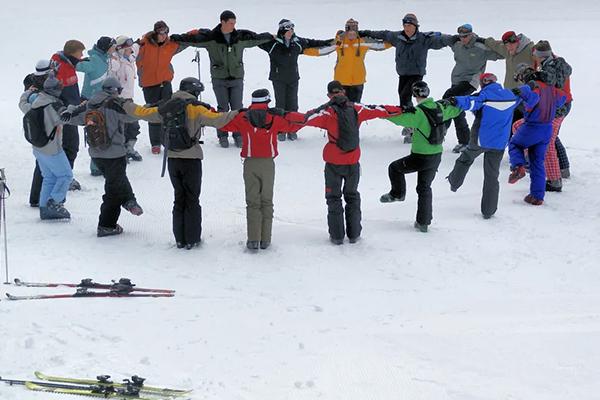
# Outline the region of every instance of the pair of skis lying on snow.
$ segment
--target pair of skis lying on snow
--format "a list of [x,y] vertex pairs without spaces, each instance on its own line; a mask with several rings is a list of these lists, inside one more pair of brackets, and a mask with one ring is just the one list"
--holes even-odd
[[60,294],[48,294],[20,296],[13,295],[6,293],[8,300],[24,300],[47,299],[84,297],[173,297],[176,291],[169,289],[160,289],[142,288],[138,287],[126,278],[122,278],[118,281],[113,281],[109,284],[96,283],[89,279],[84,279],[79,283],[45,283],[25,282],[15,277],[14,282],[16,286],[27,287],[68,287],[77,288],[76,293]]
[[109,375],[102,375],[94,379],[71,378],[46,375],[37,371],[35,373],[36,377],[43,381],[31,381],[4,379],[0,377],[0,381],[4,382],[10,385],[23,385],[30,390],[62,394],[67,394],[94,397],[116,399],[121,399],[156,400],[162,398],[180,398],[189,394],[192,390],[187,390],[157,387],[144,385],[145,379],[137,376],[132,376],[131,379],[126,379],[121,383],[111,381]]

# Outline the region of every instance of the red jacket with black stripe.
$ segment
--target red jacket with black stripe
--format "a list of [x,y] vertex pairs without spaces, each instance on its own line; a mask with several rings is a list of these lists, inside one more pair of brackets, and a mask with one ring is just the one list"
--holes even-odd
[[[285,117],[277,115],[268,112],[268,103],[257,103],[251,105],[247,111],[240,112],[236,117],[223,127],[221,129],[225,131],[241,133],[243,143],[240,155],[244,158],[274,158],[278,156],[277,138],[277,134],[283,132],[295,132],[300,129],[303,125],[290,123]],[[258,127],[252,124],[250,120],[253,116],[248,113],[254,110],[262,110],[265,112],[261,119],[259,125],[264,127]],[[263,114],[263,113],[256,113],[253,115]]]
[[[354,150],[346,152],[339,148],[336,144],[337,139],[339,136],[338,119],[335,110],[331,107],[327,107],[319,112],[311,114],[307,113],[306,120],[303,125],[321,128],[327,130],[328,141],[323,150],[323,160],[328,163],[338,165],[351,165],[359,162],[361,153],[360,146]],[[384,118],[401,114],[402,112],[401,108],[396,106],[367,106],[355,102],[354,107],[358,115],[358,125],[367,120],[378,118]]]

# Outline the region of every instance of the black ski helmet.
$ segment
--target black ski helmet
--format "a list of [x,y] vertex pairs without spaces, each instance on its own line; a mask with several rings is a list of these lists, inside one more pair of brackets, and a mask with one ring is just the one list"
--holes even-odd
[[430,94],[430,90],[426,82],[422,81],[418,81],[414,83],[413,84],[411,89],[412,91],[412,95],[415,97],[423,98],[427,98]]
[[122,86],[119,81],[115,78],[113,77],[108,77],[110,78],[105,79],[102,84],[102,90],[107,93],[113,95],[120,95],[123,89]]
[[179,86],[179,90],[184,91],[196,97],[200,96],[200,93],[204,91],[204,86],[202,82],[198,79],[193,77],[188,77],[183,79],[182,79]]

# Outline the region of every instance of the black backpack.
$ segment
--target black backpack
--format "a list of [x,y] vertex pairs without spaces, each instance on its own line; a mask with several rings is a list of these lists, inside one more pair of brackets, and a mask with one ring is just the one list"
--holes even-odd
[[170,99],[158,107],[158,113],[162,116],[163,141],[164,145],[168,150],[175,151],[181,151],[192,147],[199,142],[197,136],[191,137],[188,131],[187,122],[186,108],[188,104],[196,103],[192,100],[186,100],[176,97]]
[[338,137],[335,143],[342,151],[347,152],[353,151],[359,147],[359,133],[358,114],[352,102],[348,101],[342,103],[334,102],[330,105],[336,113],[338,120]]
[[42,107],[36,108],[32,108],[23,116],[23,127],[25,139],[31,144],[36,147],[43,147],[53,140],[56,134],[57,127],[56,126],[48,136],[46,131],[44,121],[44,110],[49,105],[53,107],[57,112],[61,106],[60,103],[52,103]]
[[443,109],[439,104],[435,103],[436,108],[428,108],[424,106],[418,105],[417,107],[422,110],[426,117],[428,121],[431,128],[430,133],[428,137],[421,131],[417,127],[417,129],[427,140],[431,145],[439,145],[443,143],[447,130],[447,126],[444,121],[443,114]]

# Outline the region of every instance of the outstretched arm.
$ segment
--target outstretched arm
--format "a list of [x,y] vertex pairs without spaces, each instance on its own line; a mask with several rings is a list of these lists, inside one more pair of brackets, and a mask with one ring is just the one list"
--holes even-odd
[[244,48],[248,48],[253,47],[272,41],[274,37],[271,33],[265,32],[258,34],[254,32],[247,30],[238,30],[240,43]]
[[176,42],[181,45],[187,46],[198,47],[207,47],[210,41],[212,41],[211,31],[207,29],[195,29],[183,34],[174,34],[170,36],[170,40]]

